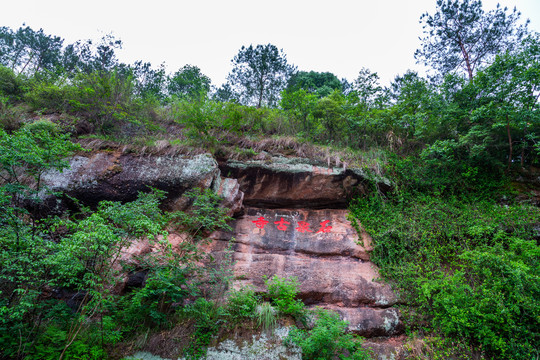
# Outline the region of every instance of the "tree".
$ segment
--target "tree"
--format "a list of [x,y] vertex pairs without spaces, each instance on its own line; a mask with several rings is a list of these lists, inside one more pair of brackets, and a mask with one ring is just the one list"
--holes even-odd
[[[291,123],[293,119],[299,121],[303,132],[308,136],[312,131],[312,125],[310,119],[318,101],[318,96],[303,89],[300,89],[295,91],[283,91],[282,97],[280,103],[281,107],[289,113],[291,119]],[[291,129],[297,134],[298,131],[296,124],[291,124]]]
[[109,72],[118,66],[118,60],[116,54],[116,50],[122,48],[122,41],[116,38],[111,34],[107,34],[100,39],[96,44],[92,40],[80,41],[67,46],[62,57],[63,66],[66,70],[71,71],[76,74],[78,70],[87,73],[96,72]]
[[263,104],[270,105],[276,105],[280,94],[288,80],[295,70],[294,66],[288,64],[285,54],[275,46],[271,44],[266,45],[258,45],[254,48],[252,44],[247,48],[243,46],[231,62],[233,63],[233,69],[227,78],[230,84],[237,89],[241,96],[241,100],[246,104],[255,104],[259,109]]
[[387,103],[388,97],[387,90],[378,84],[380,79],[377,73],[372,73],[368,68],[362,68],[357,78],[354,82],[353,87],[354,94],[358,97],[360,107],[364,110],[380,109]]
[[[540,136],[540,120],[538,100],[540,96],[540,39],[529,37],[524,40],[522,50],[514,54],[508,53],[497,57],[491,66],[478,73],[474,80],[474,85],[478,92],[479,104],[472,112],[472,117],[475,122],[488,127],[490,135],[502,128],[508,144],[507,167],[510,168],[513,161],[514,151],[514,143],[519,143],[522,152],[519,157],[522,167],[526,155],[538,140]],[[531,157],[536,158],[537,154]]]
[[197,66],[190,65],[186,65],[180,69],[169,79],[168,88],[169,94],[186,99],[193,99],[204,98],[210,90],[211,81],[209,77],[203,74]]
[[212,96],[213,100],[221,102],[237,102],[238,94],[236,94],[234,90],[229,83],[224,83],[221,87],[216,89]]
[[63,40],[59,37],[44,34],[42,29],[36,31],[28,27],[20,27],[16,32],[6,27],[0,27],[0,64],[10,68],[18,73],[25,73],[34,74],[42,70],[55,70],[60,63]]
[[405,131],[408,135],[412,135],[424,138],[432,132],[432,125],[439,122],[437,116],[438,98],[435,91],[430,86],[428,81],[419,76],[417,72],[409,70],[403,76],[396,76],[391,85],[390,92],[390,96],[394,103],[391,109],[391,113],[395,118],[395,124],[399,125],[400,129]]
[[133,73],[135,81],[135,93],[142,98],[146,100],[153,99],[161,101],[165,98],[164,87],[166,77],[165,72],[165,65],[163,64],[156,70],[152,68],[151,63],[148,62],[136,61],[133,66],[128,69]]
[[329,72],[320,73],[313,71],[308,72],[304,71],[300,71],[293,74],[288,81],[286,91],[296,91],[302,89],[306,90],[308,92],[317,94],[319,98],[329,95],[334,90],[342,90],[342,84],[338,78],[333,74]]
[[510,49],[522,39],[527,32],[528,21],[523,25],[517,24],[521,14],[514,8],[511,13],[507,13],[507,8],[501,8],[498,4],[496,9],[488,12],[483,11],[481,0],[437,0],[437,12],[432,15],[425,13],[421,16],[420,21],[423,25],[425,35],[422,41],[422,48],[415,51],[415,57],[418,62],[423,62],[441,72],[442,75],[460,68],[466,71],[470,82],[475,72],[490,61],[498,54]]
[[344,127],[344,107],[346,99],[339,91],[335,90],[330,95],[318,100],[312,112],[314,117],[322,126],[319,132],[318,136],[320,140],[331,142],[341,140]]

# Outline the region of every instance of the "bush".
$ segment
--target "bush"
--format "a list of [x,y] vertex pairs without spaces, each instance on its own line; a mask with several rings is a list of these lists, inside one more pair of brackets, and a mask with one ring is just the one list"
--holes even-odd
[[432,305],[427,309],[433,317],[434,324],[445,334],[467,339],[479,345],[488,354],[497,358],[518,359],[530,359],[537,355],[537,346],[540,342],[540,303],[540,273],[538,266],[540,259],[540,248],[534,242],[514,239],[509,250],[499,246],[482,250],[467,251],[458,258],[463,262],[458,271],[449,276],[424,283],[419,301]]
[[[458,341],[479,347],[487,356],[504,359],[530,359],[540,341],[540,304],[538,300],[540,296],[540,247],[536,239],[538,235],[534,225],[540,223],[540,212],[538,208],[522,204],[501,205],[490,200],[480,200],[472,198],[453,198],[443,199],[422,195],[416,195],[405,198],[398,196],[385,201],[378,197],[359,200],[351,205],[351,213],[362,225],[363,229],[372,235],[374,247],[372,259],[381,269],[381,274],[396,285],[404,301],[414,310],[404,317],[412,329],[424,330],[430,328]],[[401,313],[407,314],[407,308]]]
[[256,315],[256,310],[258,303],[258,298],[255,293],[253,289],[249,287],[244,287],[239,290],[231,292],[228,298],[227,305],[226,309],[230,316],[233,322],[240,322],[246,319],[253,319]]
[[124,310],[120,311],[118,315],[123,323],[134,328],[144,324],[149,327],[166,327],[175,321],[174,313],[183,300],[194,293],[194,291],[188,281],[189,273],[189,268],[172,266],[165,266],[159,267],[159,264],[149,275],[145,282],[144,288],[137,290],[131,295],[125,295],[123,301],[125,298]]
[[305,306],[302,301],[296,298],[298,291],[299,284],[296,278],[294,277],[287,279],[278,277],[276,274],[274,277],[265,281],[268,289],[268,295],[274,304],[276,305],[279,312],[286,315],[290,315],[296,317],[301,317],[304,313]]
[[33,110],[44,112],[63,112],[69,110],[68,106],[70,97],[72,97],[74,89],[68,86],[60,84],[36,83],[30,91],[25,96],[26,100]]
[[24,106],[18,106],[10,104],[9,97],[0,95],[0,129],[3,129],[8,132],[12,132],[17,130],[21,127],[24,117]]
[[183,313],[195,321],[195,331],[192,337],[193,341],[189,345],[185,352],[188,357],[199,358],[205,355],[207,347],[208,347],[212,339],[217,333],[220,328],[225,321],[227,314],[225,309],[214,302],[199,297],[194,303],[186,307]]
[[368,351],[361,348],[361,338],[346,332],[347,328],[347,322],[340,320],[339,315],[336,313],[322,309],[315,310],[316,319],[313,329],[309,331],[296,328],[293,327],[285,341],[288,344],[294,344],[302,349],[302,359],[309,360],[332,360],[338,358],[344,360],[366,360],[371,358]]
[[14,72],[10,69],[0,65],[0,97],[5,96],[9,99],[14,100],[18,99],[23,93],[23,82],[20,78],[16,76]]

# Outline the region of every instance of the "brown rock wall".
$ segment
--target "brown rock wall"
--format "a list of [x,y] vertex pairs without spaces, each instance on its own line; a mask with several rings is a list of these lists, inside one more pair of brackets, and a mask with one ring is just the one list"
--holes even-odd
[[[235,240],[233,259],[234,261],[235,287],[250,285],[260,292],[265,291],[264,278],[276,275],[283,277],[297,277],[299,284],[299,297],[308,305],[319,306],[337,311],[350,323],[350,330],[365,336],[390,336],[402,332],[398,311],[390,307],[398,302],[397,296],[388,285],[377,281],[378,273],[376,266],[369,260],[370,240],[366,237],[359,239],[353,226],[347,219],[347,211],[338,209],[314,210],[245,208],[245,213],[232,224],[233,232],[219,232],[212,235],[215,241],[206,248],[218,256],[233,236]],[[327,232],[319,232],[325,225]]]

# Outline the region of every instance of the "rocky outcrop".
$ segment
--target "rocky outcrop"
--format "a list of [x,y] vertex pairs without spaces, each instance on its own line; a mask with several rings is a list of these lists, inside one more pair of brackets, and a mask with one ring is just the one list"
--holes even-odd
[[[371,248],[370,238],[364,235],[359,238],[345,208],[349,197],[368,191],[368,182],[375,182],[381,190],[391,187],[385,179],[368,176],[360,170],[327,167],[301,159],[273,158],[269,161],[227,162],[219,164],[209,155],[190,157],[144,156],[102,152],[71,159],[71,168],[62,173],[50,172],[42,178],[48,187],[78,199],[87,205],[93,205],[102,200],[130,201],[136,198],[138,192],[153,187],[168,192],[165,208],[169,210],[185,209],[190,203],[181,195],[191,188],[213,188],[223,199],[223,205],[231,209],[229,215],[237,214],[230,231],[211,234],[214,241],[203,249],[216,258],[223,256],[233,238],[235,288],[248,285],[260,292],[265,292],[264,278],[276,275],[283,277],[296,277],[299,283],[299,296],[309,308],[318,306],[338,312],[349,324],[349,330],[368,338],[380,354],[390,354],[400,342],[399,335],[404,331],[395,305],[399,299],[389,286],[379,281],[377,267],[368,259]],[[122,254],[122,260],[137,269],[137,258],[160,250],[158,244],[143,240],[134,244]],[[143,271],[125,274],[123,284],[115,291],[119,293],[144,285],[146,275]],[[185,239],[181,234],[171,234],[168,239],[174,249]]]
[[[186,156],[141,156],[116,152],[97,152],[84,156],[76,156],[70,159],[70,167],[62,172],[54,170],[44,174],[42,181],[44,186],[51,190],[77,199],[86,205],[94,206],[100,201],[104,200],[119,201],[125,202],[134,200],[139,192],[145,192],[152,188],[165,191],[167,197],[164,205],[167,210],[183,210],[189,205],[189,201],[181,196],[185,191],[195,188],[205,189],[213,187],[216,192],[224,198],[224,205],[231,209],[230,215],[240,211],[242,207],[243,196],[236,179],[221,178],[217,162],[208,153],[192,157]],[[46,204],[56,203],[57,199],[42,192]]]
[[231,237],[235,239],[233,260],[234,260],[235,287],[250,285],[260,292],[265,291],[264,278],[276,275],[283,277],[296,277],[299,283],[299,296],[308,306],[318,306],[337,311],[350,323],[350,330],[364,336],[389,336],[399,334],[402,330],[398,311],[390,306],[397,303],[397,297],[388,285],[377,281],[378,274],[376,266],[369,261],[370,238],[359,239],[354,228],[347,219],[347,210],[307,210],[246,208],[245,214],[234,222],[232,232],[221,232],[213,234],[214,241],[208,250],[217,255],[225,249]]
[[334,168],[311,162],[307,159],[279,157],[274,157],[268,160],[236,161],[227,161],[220,164],[221,173],[228,177],[238,179],[241,191],[245,193],[244,204],[250,206],[269,208],[313,208],[326,209],[346,208],[349,199],[356,195],[367,192],[367,183],[372,180],[383,190],[389,189],[391,184],[387,179],[366,173],[360,169]]
[[237,179],[233,179],[220,177],[214,184],[213,188],[217,195],[223,199],[222,204],[224,207],[229,209],[227,215],[231,216],[238,213],[242,211],[243,207],[244,193],[240,191],[240,187]]

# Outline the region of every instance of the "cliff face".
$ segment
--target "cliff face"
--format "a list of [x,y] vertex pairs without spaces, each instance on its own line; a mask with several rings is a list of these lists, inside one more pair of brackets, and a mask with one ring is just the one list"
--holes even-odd
[[[264,276],[296,277],[300,284],[299,295],[307,306],[318,306],[338,312],[349,324],[349,330],[367,338],[366,346],[373,348],[381,359],[398,355],[403,328],[396,305],[398,297],[387,284],[378,281],[378,269],[369,259],[371,241],[367,234],[358,235],[353,225],[348,219],[348,212],[345,208],[349,198],[367,192],[368,180],[360,170],[336,169],[289,159],[278,158],[271,162],[254,161],[242,163],[234,161],[220,164],[220,168],[226,175],[237,179],[244,196],[245,209],[242,215],[236,218],[231,232],[215,233],[209,250],[217,255],[225,249],[229,240],[234,237],[234,273],[236,277],[235,287],[250,285],[259,291],[264,291]],[[384,179],[370,179],[383,189],[388,189],[391,185]]]
[[[73,159],[71,168],[63,173],[49,173],[44,178],[45,183],[54,190],[64,192],[90,205],[104,199],[127,201],[134,199],[137,193],[150,186],[169,192],[165,205],[168,209],[180,209],[185,206],[181,194],[193,187],[212,188],[225,197],[224,204],[236,215],[230,232],[218,232],[211,235],[212,242],[205,250],[220,258],[233,237],[235,288],[250,284],[258,291],[265,291],[264,276],[296,277],[300,284],[299,295],[306,305],[313,307],[318,306],[336,311],[349,323],[349,330],[370,339],[366,344],[376,349],[381,358],[391,355],[399,345],[403,328],[395,305],[398,299],[389,286],[379,281],[377,267],[369,260],[370,238],[365,233],[359,238],[346,209],[347,199],[357,194],[365,193],[369,181],[377,181],[379,188],[389,188],[389,183],[383,179],[368,180],[361,171],[329,168],[297,159],[276,158],[269,162],[230,162],[218,164],[210,155],[200,155],[194,158],[182,157],[135,156],[110,153],[98,153],[85,157],[80,156]],[[134,255],[152,250],[136,243],[131,249]]]
[[235,239],[234,251],[236,286],[250,285],[259,291],[264,291],[264,277],[271,277],[275,275],[282,277],[296,277],[300,283],[299,296],[308,306],[319,306],[337,311],[350,323],[350,330],[366,337],[397,335],[401,330],[398,311],[391,306],[397,303],[397,298],[388,285],[376,281],[378,275],[376,266],[369,261],[369,238],[359,239],[348,220],[346,210],[266,209],[248,207],[242,216],[233,223],[233,232],[213,234],[214,240],[211,245],[210,250],[217,254],[226,247],[231,236]]

